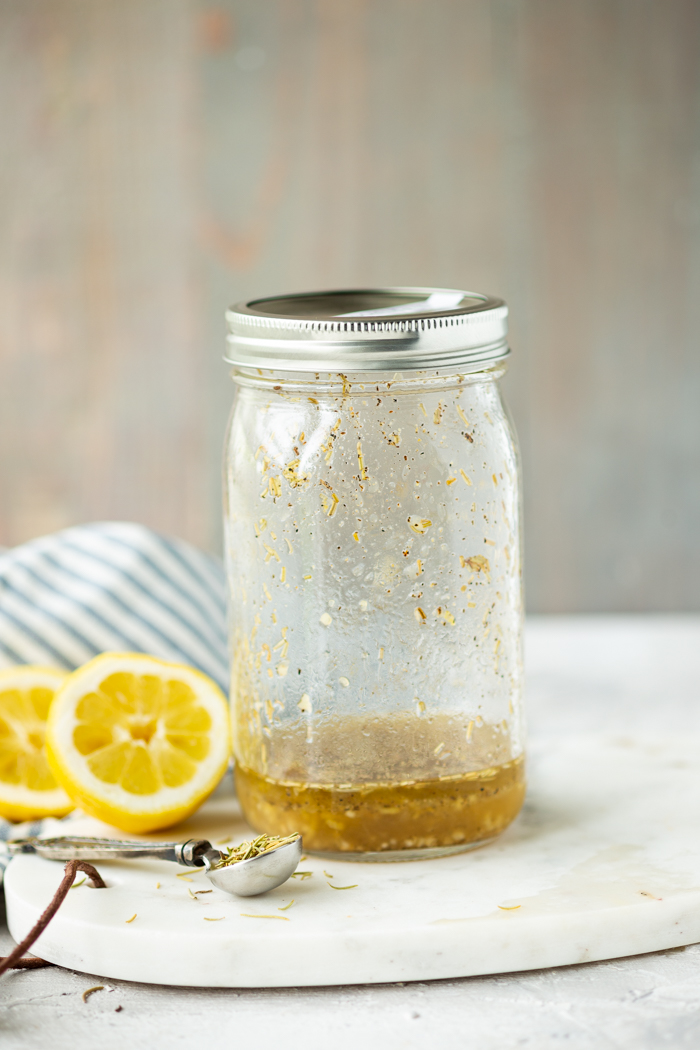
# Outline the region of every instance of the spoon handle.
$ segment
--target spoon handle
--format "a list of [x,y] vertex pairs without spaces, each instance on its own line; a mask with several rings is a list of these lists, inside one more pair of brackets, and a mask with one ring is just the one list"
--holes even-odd
[[206,840],[189,840],[183,843],[152,843],[83,837],[33,838],[10,840],[5,844],[10,857],[23,853],[35,853],[48,859],[59,860],[110,860],[118,858],[153,858],[172,861],[185,866],[202,867],[206,865],[205,856],[209,860],[220,859],[220,853]]

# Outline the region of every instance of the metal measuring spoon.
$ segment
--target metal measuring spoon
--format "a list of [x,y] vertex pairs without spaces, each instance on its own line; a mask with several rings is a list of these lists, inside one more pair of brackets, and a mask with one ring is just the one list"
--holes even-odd
[[204,868],[208,878],[217,888],[238,896],[254,896],[275,888],[288,880],[297,867],[302,855],[302,838],[298,835],[294,840],[273,847],[255,857],[227,864],[228,855],[217,849],[207,840],[189,840],[183,843],[150,844],[142,842],[83,837],[33,838],[10,840],[5,845],[10,856],[26,853],[34,853],[51,860],[106,860],[138,858],[152,858],[171,861],[187,867]]

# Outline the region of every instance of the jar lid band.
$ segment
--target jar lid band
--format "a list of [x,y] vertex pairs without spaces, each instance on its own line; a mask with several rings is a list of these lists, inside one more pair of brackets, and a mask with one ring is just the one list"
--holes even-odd
[[226,360],[234,365],[283,371],[340,372],[409,371],[452,368],[464,372],[480,371],[507,357],[507,307],[502,300],[475,293],[451,289],[425,288],[385,288],[381,289],[350,289],[257,299],[232,307],[226,314],[228,328]]

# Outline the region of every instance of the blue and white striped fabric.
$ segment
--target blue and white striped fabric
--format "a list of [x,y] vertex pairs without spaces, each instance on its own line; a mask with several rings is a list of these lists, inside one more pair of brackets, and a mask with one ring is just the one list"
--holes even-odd
[[37,664],[72,670],[103,651],[142,651],[167,660],[189,664],[210,675],[226,693],[228,686],[224,574],[221,562],[184,542],[164,537],[142,526],[126,523],[97,523],[68,529],[0,553],[0,668],[21,664]]
[[[137,524],[110,522],[77,526],[0,553],[0,668],[23,664],[36,664],[72,670],[104,651],[132,651],[149,653],[165,660],[192,665],[212,677],[226,694],[228,685],[224,571],[220,561],[179,540],[167,538]],[[38,834],[50,825],[59,834],[54,820],[19,826],[0,820],[0,841],[23,834]],[[4,863],[0,848],[0,883]]]

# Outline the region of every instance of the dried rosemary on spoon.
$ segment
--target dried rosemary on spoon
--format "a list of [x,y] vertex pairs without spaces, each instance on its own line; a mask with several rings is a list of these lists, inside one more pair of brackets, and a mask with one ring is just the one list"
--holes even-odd
[[228,866],[239,862],[257,857],[271,850],[291,843],[300,837],[297,833],[284,837],[261,834],[255,839],[233,847],[226,847],[224,851],[226,855],[212,867],[216,869]]

